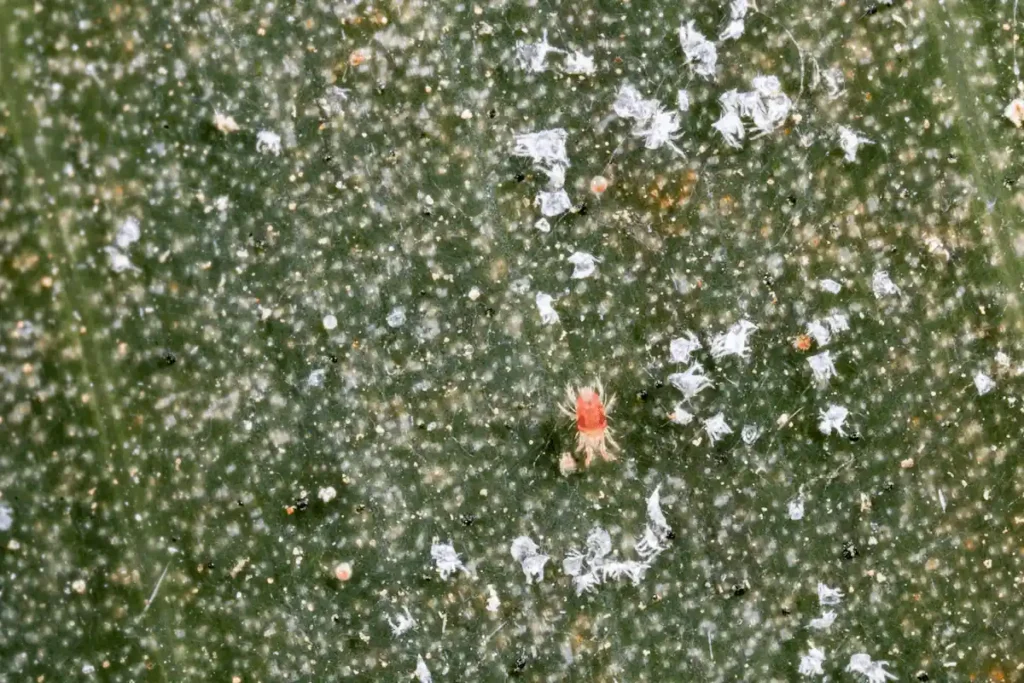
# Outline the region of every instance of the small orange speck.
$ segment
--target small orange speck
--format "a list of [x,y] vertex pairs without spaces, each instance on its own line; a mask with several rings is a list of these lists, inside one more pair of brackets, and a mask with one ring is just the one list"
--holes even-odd
[[346,562],[342,562],[335,566],[334,571],[335,576],[339,581],[346,582],[352,577],[352,567],[350,563]]
[[360,66],[362,64],[370,57],[365,49],[357,49],[350,54],[349,60],[349,64],[354,67]]
[[295,510],[294,506],[288,506],[284,509],[286,510],[286,514],[290,515],[294,514]]
[[603,176],[600,175],[593,177],[590,183],[590,188],[591,192],[597,195],[601,195],[606,191],[609,185],[608,179]]
[[811,347],[812,341],[810,335],[802,334],[798,335],[794,341],[794,347],[799,351],[808,351]]

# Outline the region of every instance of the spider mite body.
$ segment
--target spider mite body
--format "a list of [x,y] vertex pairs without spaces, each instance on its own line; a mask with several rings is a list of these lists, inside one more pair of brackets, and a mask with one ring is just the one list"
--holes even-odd
[[589,466],[594,456],[598,455],[605,460],[615,460],[614,451],[618,450],[618,446],[612,437],[607,417],[611,411],[615,401],[613,397],[604,402],[602,398],[604,391],[599,381],[594,386],[566,387],[566,402],[560,407],[561,412],[575,421],[576,431],[577,452],[582,453],[584,457],[584,467]]

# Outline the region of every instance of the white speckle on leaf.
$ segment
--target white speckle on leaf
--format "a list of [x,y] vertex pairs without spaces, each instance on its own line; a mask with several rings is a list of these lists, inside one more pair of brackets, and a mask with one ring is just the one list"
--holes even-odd
[[805,512],[805,503],[803,497],[798,497],[788,502],[788,515],[790,520],[798,521],[803,519]]
[[257,134],[256,151],[260,153],[270,153],[276,156],[280,155],[282,148],[280,135],[271,131],[263,130]]
[[749,357],[749,350],[747,346],[749,336],[757,329],[756,325],[747,320],[741,320],[730,327],[728,331],[715,337],[711,342],[710,349],[712,356],[716,359],[731,355],[735,355],[745,359]]
[[872,279],[872,290],[876,298],[881,298],[885,296],[899,294],[900,290],[891,280],[887,271],[878,270],[874,272]]
[[402,326],[406,321],[406,315],[405,308],[401,306],[395,306],[388,314],[386,318],[386,324],[392,328],[397,328]]
[[659,102],[653,99],[647,100],[643,99],[636,88],[628,84],[622,85],[613,104],[613,110],[618,117],[633,120],[633,136],[645,138],[646,149],[657,149],[666,144],[681,154],[681,150],[673,144],[680,126],[677,113],[664,110]]
[[723,438],[727,435],[733,433],[732,428],[725,422],[724,414],[720,412],[710,418],[703,421],[704,428],[712,444]]
[[338,322],[337,318],[332,314],[326,314],[322,320],[322,324],[325,330],[331,331],[337,328]]
[[819,383],[826,383],[833,377],[838,375],[829,351],[825,351],[821,353],[807,358],[807,362],[812,371],[814,379]]
[[547,69],[546,61],[548,53],[559,53],[563,51],[553,47],[547,42],[547,30],[542,32],[542,40],[536,43],[527,43],[517,40],[516,47],[516,63],[529,73],[541,73]]
[[487,587],[489,596],[486,605],[486,611],[493,613],[497,612],[500,607],[501,603],[496,591],[494,585],[490,584]]
[[135,217],[129,216],[122,222],[117,231],[115,237],[115,245],[124,251],[140,239],[140,223]]
[[571,75],[591,75],[595,73],[596,69],[593,57],[586,55],[578,50],[566,56],[563,67],[564,72]]
[[219,131],[226,134],[239,131],[240,127],[232,116],[215,112],[213,119],[213,126]]
[[761,435],[762,431],[759,426],[752,424],[746,424],[741,431],[741,438],[744,443],[749,446],[754,444],[758,440]]
[[838,126],[838,133],[839,146],[844,153],[844,157],[846,161],[851,163],[855,162],[858,149],[862,146],[868,144],[874,144],[871,140],[862,136],[855,131],[845,126]]
[[841,284],[834,280],[830,279],[823,279],[819,281],[819,285],[821,289],[825,291],[833,294],[837,294],[841,289]]
[[696,75],[712,80],[715,78],[717,63],[717,48],[700,32],[696,28],[695,22],[691,20],[686,24],[679,27],[679,40],[687,63]]
[[535,297],[535,302],[543,324],[549,325],[559,322],[559,317],[558,312],[554,310],[553,305],[554,300],[552,296],[542,292],[538,292]]
[[540,218],[535,222],[534,227],[542,233],[546,233],[550,232],[551,228],[550,222],[545,218]]
[[566,150],[567,134],[565,129],[557,128],[531,133],[519,134],[515,136],[514,141],[513,155],[531,158],[535,165],[549,167],[559,166],[566,167],[570,165]]
[[388,621],[393,636],[398,637],[411,630],[415,629],[417,624],[416,620],[412,617],[407,607],[403,609],[403,613],[397,614],[394,619],[389,618]]
[[799,664],[798,671],[802,676],[810,676],[814,675],[819,676],[824,674],[821,664],[825,661],[825,650],[814,647],[813,644],[809,644],[810,648],[807,654],[801,656],[801,660]]
[[979,371],[974,376],[973,381],[979,395],[980,396],[984,395],[990,392],[996,385],[995,381],[987,375]]
[[587,278],[595,274],[599,260],[591,254],[584,252],[576,252],[567,257],[568,262],[574,265],[574,269],[571,275],[571,279],[580,279]]
[[12,527],[13,521],[12,508],[8,505],[4,503],[0,503],[0,531],[8,531]]
[[845,436],[843,426],[848,415],[848,411],[846,407],[830,404],[826,410],[819,410],[819,429],[824,435],[829,435],[834,431],[841,436]]
[[319,489],[318,493],[318,497],[322,502],[327,503],[331,502],[335,498],[337,494],[336,489],[332,486],[327,486]]
[[671,340],[669,347],[671,361],[675,363],[689,363],[693,352],[702,347],[702,346],[695,334],[689,331],[685,331],[682,336]]
[[311,371],[306,381],[308,387],[317,388],[322,386],[325,378],[325,369],[316,369]]
[[839,604],[843,598],[843,594],[840,589],[832,588],[823,583],[817,583],[817,592],[820,606],[830,606]]
[[885,683],[886,680],[896,680],[896,676],[886,671],[884,667],[889,663],[885,661],[872,661],[871,657],[864,653],[852,655],[846,668],[848,672],[861,674],[868,683]]
[[419,683],[432,683],[432,676],[422,656],[417,656],[417,665],[414,671],[414,675],[417,679]]
[[674,407],[672,411],[668,416],[669,420],[675,424],[683,426],[690,424],[694,420],[694,415],[685,409],[682,403],[677,403]]
[[677,107],[680,111],[685,112],[689,111],[690,107],[690,96],[687,90],[683,89],[679,89],[677,92]]
[[434,543],[431,548],[431,556],[435,564],[435,569],[442,579],[447,579],[452,574],[457,571],[467,571],[458,554],[451,543]]
[[1011,101],[1006,107],[1003,112],[1004,116],[1013,123],[1015,127],[1020,128],[1023,123],[1024,125],[1024,100],[1018,98]]
[[687,401],[691,399],[704,389],[714,385],[712,381],[704,375],[703,367],[700,363],[696,363],[682,373],[675,373],[668,376],[668,382],[682,393]]
[[543,191],[539,192],[535,200],[535,205],[539,206],[543,216],[548,217],[554,217],[567,212],[572,208],[572,203],[564,189],[558,189],[553,191]]
[[821,616],[813,619],[809,622],[809,628],[821,631],[827,631],[830,629],[836,618],[836,612],[832,610],[827,610],[822,612]]

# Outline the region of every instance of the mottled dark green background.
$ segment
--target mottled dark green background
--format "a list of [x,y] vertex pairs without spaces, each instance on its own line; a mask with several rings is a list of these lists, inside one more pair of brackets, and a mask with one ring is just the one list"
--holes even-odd
[[[1008,1],[767,1],[750,8],[743,37],[719,45],[717,81],[692,78],[677,40],[679,23],[692,20],[713,39],[729,16],[723,2],[239,2],[13,3],[0,5],[0,497],[13,522],[0,536],[0,681],[245,681],[409,680],[421,655],[436,681],[792,681],[811,642],[825,650],[827,680],[863,680],[844,669],[852,653],[869,653],[902,681],[1024,681],[1024,463],[1021,452],[1021,135],[1002,111],[1018,93],[1015,6]],[[674,535],[639,586],[612,582],[578,598],[560,562],[598,524],[610,531],[616,555],[629,559],[655,485]],[[622,449],[618,459],[563,478],[556,464],[574,436],[556,408],[566,384],[598,376],[620,401],[610,420]],[[721,95],[761,73],[776,75],[795,106],[783,128],[732,150],[713,129]],[[556,127],[568,130],[567,190],[576,207],[540,233],[533,201],[545,178],[512,152],[514,134]],[[712,447],[697,423],[674,425],[668,342],[688,329],[706,342],[698,356],[716,383],[690,406],[701,420],[722,411],[735,433]],[[679,87],[692,96],[674,151],[645,149],[625,121],[607,118],[624,82],[672,109]],[[851,328],[828,344],[840,376],[819,387],[792,339],[832,309],[849,316]],[[527,74],[514,60],[516,41],[539,42],[545,29],[551,45],[595,56],[596,75],[563,75],[554,54],[545,73]],[[742,318],[756,323],[749,359],[710,359],[706,341]],[[529,586],[508,545],[527,534],[551,557],[543,583]],[[810,631],[820,581],[846,593],[830,632]],[[128,217],[138,220],[142,238],[125,251],[134,268],[114,273],[107,249]],[[442,581],[431,564],[430,544],[451,541],[469,570]],[[832,402],[849,407],[848,438],[820,434],[817,413]],[[848,164],[836,142],[839,124],[871,139]],[[570,280],[572,251],[601,258],[596,278]],[[870,285],[874,271],[887,270],[902,295],[876,299]],[[561,322],[543,326],[533,297],[551,293]],[[845,74],[845,93],[832,99],[819,75],[832,68]],[[387,622],[408,608],[417,628],[394,637]],[[258,132],[280,134],[281,154],[256,152]],[[997,384],[980,397],[971,379],[982,371]],[[765,430],[751,447],[739,439],[745,423]],[[787,504],[803,494],[805,519],[789,520]],[[587,189],[598,173],[612,182],[600,199]],[[239,131],[218,131],[215,115],[233,116]],[[843,283],[835,296],[817,287],[821,277]],[[398,305],[407,313],[400,328],[384,322]],[[337,563],[351,562],[351,581],[334,578]],[[316,493],[330,485],[339,495],[325,504]],[[491,586],[501,606],[486,610]]]

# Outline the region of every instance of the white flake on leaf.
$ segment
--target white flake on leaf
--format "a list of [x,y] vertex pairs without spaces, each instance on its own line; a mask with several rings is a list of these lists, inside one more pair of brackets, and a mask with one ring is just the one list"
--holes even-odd
[[823,279],[819,281],[819,286],[825,291],[833,294],[837,294],[841,289],[841,284],[834,280],[830,279]]
[[695,22],[691,20],[687,24],[680,26],[679,31],[680,44],[687,62],[695,74],[706,79],[714,80],[717,63],[717,48],[701,33],[696,29]]
[[396,615],[394,619],[388,617],[388,622],[393,636],[398,637],[411,630],[415,629],[417,624],[416,620],[411,615],[407,607],[401,613]]
[[990,392],[996,385],[995,381],[987,375],[979,371],[974,376],[973,381],[979,395],[982,396]]
[[520,564],[528,584],[543,581],[545,565],[550,558],[546,555],[539,552],[539,548],[533,540],[525,536],[520,536],[513,540],[510,549],[511,556]]
[[830,100],[834,100],[841,96],[845,91],[845,77],[839,68],[833,67],[823,72],[822,75],[824,81],[827,94]]
[[432,683],[432,676],[422,656],[417,656],[417,665],[413,674],[417,679],[419,683]]
[[804,676],[823,675],[824,672],[821,665],[825,659],[825,650],[814,647],[812,643],[810,646],[808,653],[801,656],[801,660],[797,672]]
[[560,215],[569,211],[572,207],[572,203],[564,189],[557,189],[553,191],[543,191],[539,192],[535,200],[534,204],[540,206],[541,212],[544,217],[552,217]]
[[830,606],[839,604],[843,596],[842,590],[828,587],[826,584],[818,582],[817,587],[817,592],[820,606]]
[[803,519],[805,512],[805,505],[803,497],[799,497],[788,502],[788,513],[789,519],[796,521]]
[[813,619],[809,623],[809,628],[821,631],[827,631],[830,629],[836,618],[836,612],[832,610],[827,610],[822,612],[821,616]]
[[723,42],[727,40],[737,39],[744,33],[745,25],[745,17],[748,10],[748,4],[747,0],[733,0],[730,4],[730,20],[726,27],[719,35],[719,40]]
[[549,325],[559,322],[559,316],[553,307],[554,298],[550,295],[542,292],[538,292],[535,297],[535,302],[543,324]]
[[1014,124],[1015,127],[1020,128],[1023,123],[1024,125],[1024,100],[1017,98],[1010,102],[1003,111],[1003,115]]
[[832,404],[830,404],[826,410],[819,410],[819,429],[824,435],[829,435],[834,431],[841,436],[845,436],[843,426],[848,415],[848,411],[845,407]]
[[677,363],[689,363],[693,352],[703,347],[702,346],[695,334],[689,331],[685,331],[682,336],[671,340],[669,347],[670,353],[671,361]]
[[792,105],[790,98],[781,90],[781,85],[777,77],[760,75],[752,79],[753,90],[746,92],[731,90],[723,94],[719,99],[722,109],[722,116],[713,126],[723,137],[726,143],[735,148],[741,148],[745,134],[742,118],[749,118],[757,130],[762,134],[769,134],[781,126],[789,115]]
[[534,227],[540,231],[544,233],[550,232],[551,228],[550,222],[545,218],[540,218],[535,222]]
[[519,134],[515,136],[514,141],[513,155],[531,158],[535,165],[548,167],[557,166],[567,167],[570,165],[566,149],[567,133],[565,129],[557,128],[531,133]]
[[548,53],[559,53],[563,51],[553,47],[547,42],[547,30],[542,32],[542,40],[536,43],[526,43],[522,41],[516,41],[516,62],[518,66],[530,73],[541,73],[547,69],[546,61]]
[[820,346],[824,346],[828,344],[831,339],[831,332],[820,320],[815,320],[808,323],[806,327],[806,333],[815,340],[816,343]]
[[650,149],[657,149],[664,145],[671,147],[677,152],[682,153],[673,143],[680,126],[677,113],[665,111],[657,100],[644,100],[636,88],[627,83],[622,85],[613,104],[613,110],[618,117],[633,120],[632,135],[645,138],[645,148]]
[[467,571],[458,554],[451,543],[437,543],[432,545],[431,550],[431,556],[435,564],[435,568],[442,579],[446,579],[457,571]]
[[131,245],[139,240],[141,235],[139,222],[135,217],[129,216],[122,222],[117,231],[115,237],[115,245],[121,249],[128,249]]
[[845,126],[838,126],[838,134],[839,146],[844,153],[844,157],[846,161],[851,163],[855,162],[858,149],[862,146],[868,144],[874,144],[871,140],[859,134],[855,131]]
[[852,655],[846,668],[848,672],[861,674],[868,683],[885,683],[886,680],[896,680],[896,676],[885,670],[884,666],[888,666],[888,661],[872,661],[872,658],[867,653],[861,653]]
[[4,503],[0,503],[0,531],[7,531],[12,527],[13,521],[12,508],[8,505]]
[[105,250],[109,257],[110,261],[110,268],[116,273],[120,273],[131,270],[136,271],[140,270],[132,264],[129,258],[116,247],[106,247]]
[[683,407],[683,403],[677,403],[668,417],[670,421],[675,424],[684,426],[689,424],[694,420],[694,415],[685,409]]
[[565,58],[563,69],[567,74],[574,75],[593,75],[596,71],[594,58],[576,50]]
[[266,130],[262,130],[257,134],[256,149],[257,153],[271,153],[276,156],[280,155],[282,149],[281,144],[281,138],[279,134]]
[[219,131],[226,134],[239,131],[240,127],[233,116],[222,114],[216,111],[213,118],[213,126]]
[[489,584],[487,587],[489,596],[486,605],[486,610],[493,613],[498,611],[501,603],[494,586]]
[[703,366],[699,363],[695,363],[685,371],[681,373],[675,373],[668,376],[668,382],[674,387],[684,394],[684,400],[690,400],[701,391],[713,385],[712,381],[704,375]]
[[600,260],[588,253],[584,252],[575,252],[566,259],[575,267],[571,276],[572,279],[581,279],[590,277],[597,271],[597,264]]
[[810,366],[814,379],[820,383],[827,383],[830,378],[837,376],[837,372],[829,351],[825,351],[821,353],[807,358],[808,365]]
[[899,294],[900,290],[892,281],[887,271],[878,270],[874,272],[872,279],[872,290],[876,298],[881,298],[885,296]]
[[677,107],[680,111],[685,112],[689,111],[690,105],[690,97],[688,91],[684,89],[679,89],[677,92]]
[[719,120],[712,124],[712,127],[718,131],[722,136],[727,145],[734,148],[742,148],[745,133],[742,121],[738,113],[733,111],[725,111]]
[[733,433],[732,428],[725,422],[724,414],[720,412],[712,417],[703,421],[704,428],[712,444],[723,438],[727,435]]
[[757,329],[756,325],[746,320],[741,320],[730,327],[728,331],[715,337],[711,342],[710,349],[712,356],[716,359],[731,355],[735,355],[745,359],[749,357],[749,351],[747,345],[750,334]]
[[387,325],[392,328],[397,328],[402,326],[406,320],[406,315],[405,308],[401,306],[395,306],[389,313],[386,318]]
[[660,486],[656,486],[654,490],[647,500],[647,516],[650,523],[655,530],[659,533],[667,535],[671,530],[668,524],[661,507],[660,494]]
[[741,438],[744,443],[749,446],[754,444],[761,435],[762,431],[759,426],[752,424],[746,424],[741,431]]

